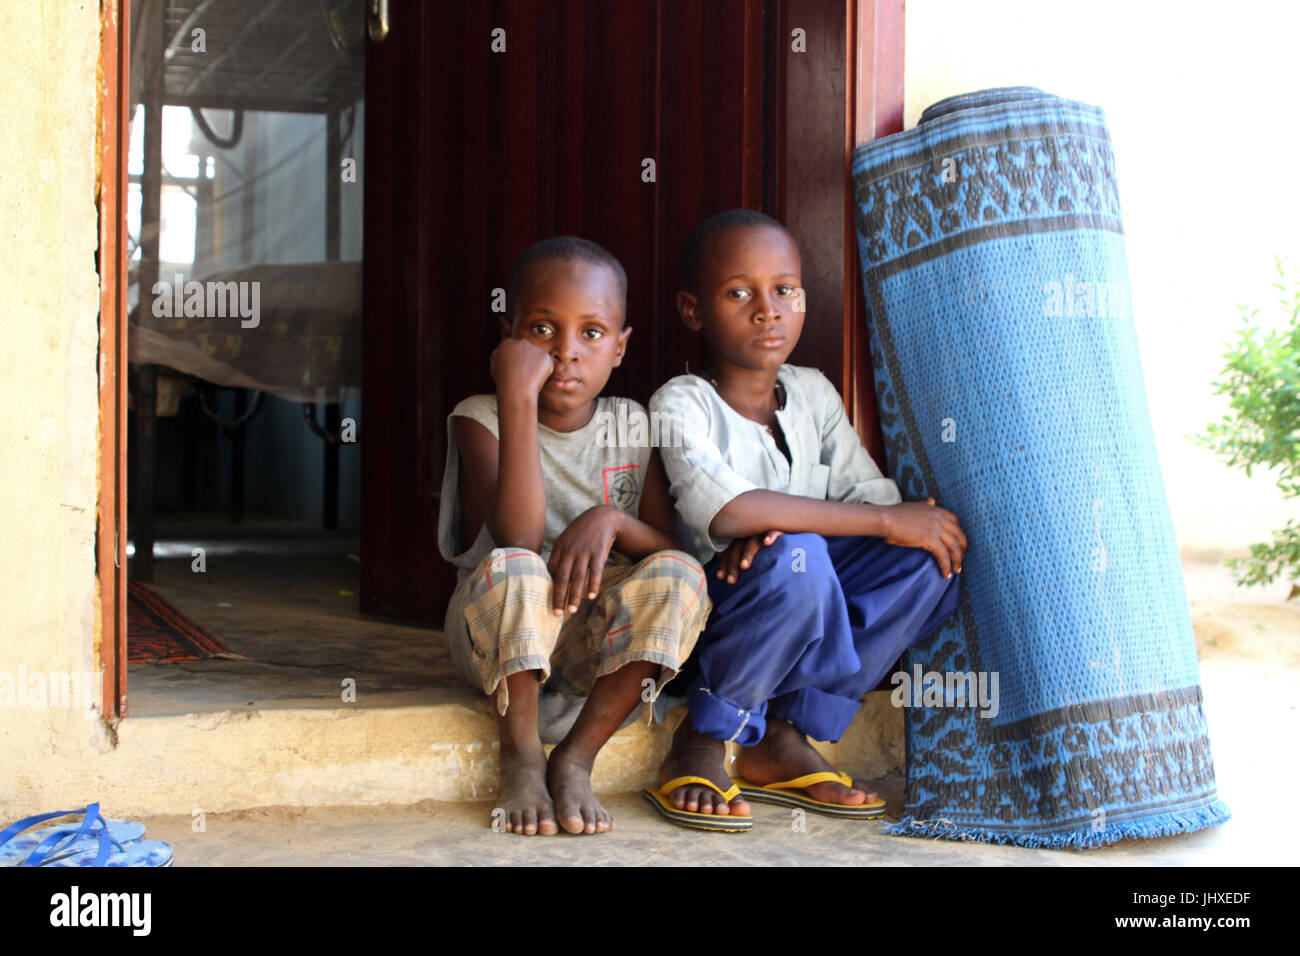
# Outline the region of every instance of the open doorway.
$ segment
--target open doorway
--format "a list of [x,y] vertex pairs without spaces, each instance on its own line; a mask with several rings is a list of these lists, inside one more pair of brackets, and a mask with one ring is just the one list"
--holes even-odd
[[149,715],[339,699],[344,681],[382,672],[395,679],[415,669],[384,664],[386,651],[414,642],[375,622],[358,629],[360,580],[362,260],[366,26],[364,6],[352,0],[132,0],[130,15],[130,118],[126,204],[129,384],[127,648],[132,714]]

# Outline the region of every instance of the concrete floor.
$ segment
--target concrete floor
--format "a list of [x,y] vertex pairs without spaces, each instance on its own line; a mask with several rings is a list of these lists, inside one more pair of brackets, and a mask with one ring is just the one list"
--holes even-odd
[[[807,815],[805,832],[795,832],[789,810],[756,805],[754,833],[706,834],[671,826],[654,814],[636,793],[616,793],[601,797],[618,821],[614,832],[598,836],[518,837],[489,830],[490,801],[434,802],[403,806],[333,807],[269,807],[208,814],[200,822],[178,815],[147,817],[149,833],[174,845],[177,865],[489,865],[522,864],[718,865],[1293,865],[1300,846],[1295,827],[1278,825],[1278,800],[1299,782],[1291,743],[1300,733],[1300,600],[1285,604],[1287,586],[1247,590],[1235,588],[1217,555],[1185,555],[1185,573],[1197,640],[1220,794],[1235,816],[1229,823],[1190,835],[1124,843],[1100,850],[1059,852],[883,836],[877,823],[854,824]],[[437,632],[367,620],[356,613],[356,540],[300,529],[286,539],[284,523],[251,524],[242,536],[252,549],[237,547],[223,526],[192,522],[159,533],[179,556],[159,561],[158,589],[183,610],[255,662],[213,661],[187,665],[141,665],[131,667],[130,700],[133,715],[337,704],[337,667],[366,674],[367,686],[384,689],[378,701],[474,699],[450,674]],[[207,575],[189,572],[189,545],[202,535],[209,549]],[[895,817],[901,808],[903,778],[894,775],[878,781]]]
[[1232,842],[1229,823],[1217,831],[1124,844],[1094,851],[1052,851],[883,836],[879,823],[851,823],[807,816],[805,832],[794,832],[790,812],[774,806],[755,806],[755,830],[738,834],[714,834],[691,831],[665,823],[635,794],[617,794],[603,801],[617,819],[613,832],[589,836],[522,837],[491,831],[486,825],[490,803],[426,803],[411,807],[263,809],[206,817],[204,832],[193,832],[190,819],[171,817],[146,819],[149,835],[173,845],[177,866],[405,866],[416,865],[495,866],[518,865],[860,866],[1021,865],[1044,866],[1173,866],[1189,864],[1225,865],[1249,861],[1226,850]]
[[[131,664],[128,679],[130,715],[136,717],[338,706],[342,678],[355,679],[361,706],[398,706],[451,701],[474,701],[479,697],[457,680],[439,632],[363,616],[358,609],[360,538],[354,533],[320,531],[314,524],[249,516],[237,526],[218,515],[159,517],[154,589],[247,660],[212,659],[180,664]],[[192,570],[191,548],[205,548],[206,571],[199,573]]]
[[[145,818],[149,834],[174,846],[177,866],[627,865],[1164,866],[1293,866],[1300,855],[1300,840],[1294,827],[1277,825],[1278,798],[1300,784],[1289,743],[1280,755],[1276,742],[1294,740],[1300,731],[1300,678],[1208,663],[1202,672],[1220,792],[1235,816],[1224,825],[1181,836],[1122,843],[1089,851],[1056,851],[885,836],[878,822],[854,823],[806,815],[806,831],[797,833],[790,810],[755,804],[755,829],[747,834],[711,834],[685,830],[662,821],[635,792],[601,796],[617,822],[612,833],[590,836],[521,837],[489,829],[492,801],[424,802],[411,806],[290,808],[267,807],[195,818],[176,815]],[[895,819],[902,805],[903,778],[895,776],[875,781]]]

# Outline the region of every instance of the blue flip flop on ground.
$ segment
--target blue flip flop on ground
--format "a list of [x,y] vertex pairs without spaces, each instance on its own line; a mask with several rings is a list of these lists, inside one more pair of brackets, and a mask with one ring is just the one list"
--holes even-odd
[[[81,809],[34,815],[18,821],[0,832],[0,866],[169,866],[172,861],[171,847],[159,841],[141,839],[146,829],[142,823],[105,819],[99,812],[98,802]],[[60,817],[82,817],[79,823],[70,822],[25,832],[40,823]]]

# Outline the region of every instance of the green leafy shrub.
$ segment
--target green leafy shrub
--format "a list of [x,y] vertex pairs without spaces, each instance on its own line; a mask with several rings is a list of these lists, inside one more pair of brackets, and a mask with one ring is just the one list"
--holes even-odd
[[[1278,486],[1287,498],[1300,496],[1300,278],[1278,258],[1276,287],[1285,320],[1280,330],[1265,332],[1253,322],[1259,310],[1241,307],[1242,325],[1224,358],[1228,361],[1216,384],[1215,394],[1228,395],[1229,410],[1220,422],[1208,424],[1206,433],[1192,437],[1196,443],[1209,448],[1230,465],[1243,467],[1248,477],[1254,468],[1278,468]],[[1294,519],[1274,533],[1271,543],[1251,545],[1251,556],[1227,561],[1239,586],[1266,585],[1285,573],[1293,583],[1289,598],[1300,594],[1300,523]]]

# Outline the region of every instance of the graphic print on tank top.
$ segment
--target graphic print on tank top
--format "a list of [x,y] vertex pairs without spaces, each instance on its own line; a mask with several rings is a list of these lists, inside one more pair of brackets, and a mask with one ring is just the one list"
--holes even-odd
[[605,503],[634,514],[633,507],[639,496],[639,487],[637,477],[638,465],[634,464],[607,467],[602,470]]

